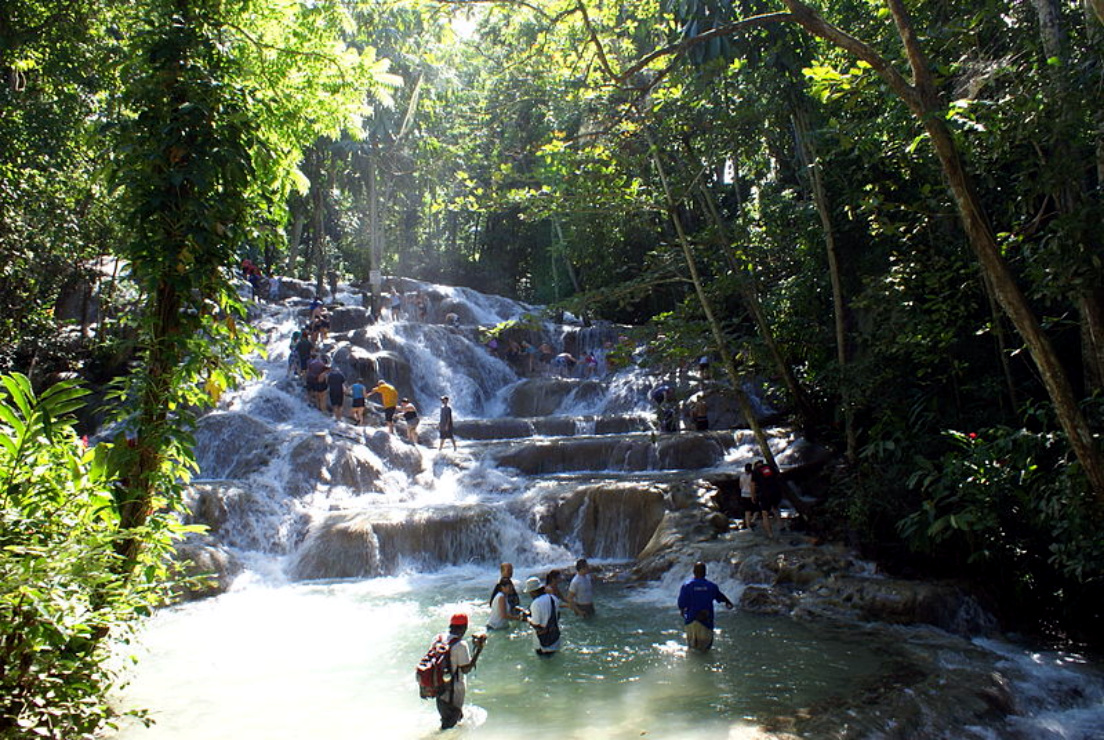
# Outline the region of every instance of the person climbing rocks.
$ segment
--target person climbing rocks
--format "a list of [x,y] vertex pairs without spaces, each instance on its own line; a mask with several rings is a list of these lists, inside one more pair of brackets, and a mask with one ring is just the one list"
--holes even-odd
[[709,427],[708,412],[708,405],[703,392],[696,397],[690,407],[691,420],[696,431],[708,431]]
[[752,527],[752,521],[755,514],[759,511],[755,493],[752,474],[753,472],[753,467],[751,463],[745,463],[744,470],[739,476],[740,494],[740,503],[743,510],[743,518],[745,529],[750,530]]
[[441,730],[453,728],[463,717],[463,707],[466,695],[466,681],[465,676],[473,670],[486,643],[486,634],[477,634],[472,637],[473,652],[463,640],[469,622],[467,614],[458,613],[451,616],[447,634],[439,635],[437,639],[445,639],[450,645],[448,662],[450,677],[448,685],[436,699],[436,705],[441,721]]
[[[298,377],[301,371],[301,359],[297,347],[302,335],[300,331],[296,331],[291,335],[286,373],[285,377],[288,378],[294,376]],[[309,357],[309,349],[308,351],[308,359]]]
[[438,428],[439,434],[439,451],[443,449],[444,444],[446,440],[451,440],[454,450],[458,449],[454,434],[454,430],[453,413],[449,397],[446,395],[441,397],[441,405]]
[[402,398],[397,410],[402,414],[406,427],[406,436],[408,441],[412,444],[418,444],[417,429],[419,422],[419,416],[416,408],[409,398]]
[[572,579],[568,588],[568,603],[575,613],[585,618],[592,618],[595,614],[595,609],[593,601],[593,585],[589,563],[585,558],[579,558],[576,563],[576,573]]
[[381,378],[368,394],[368,396],[379,395],[384,412],[386,425],[389,433],[395,433],[394,424],[394,418],[398,401],[398,391],[391,385]]
[[782,497],[781,482],[781,475],[777,467],[762,460],[757,460],[751,471],[753,491],[753,499],[762,515],[763,526],[769,538],[776,539],[772,528],[771,519],[772,513],[778,520],[781,527],[780,511],[779,509]]
[[330,368],[326,374],[326,378],[329,394],[329,400],[332,410],[335,422],[339,422],[343,419],[344,409],[345,385],[345,375],[335,366]]
[[734,609],[734,604],[722,593],[717,585],[706,578],[706,565],[700,561],[693,565],[693,577],[682,584],[677,604],[684,620],[687,643],[691,649],[708,652],[713,642],[714,616],[713,602],[724,603],[727,609]]
[[294,346],[295,353],[298,355],[298,361],[297,376],[301,376],[305,373],[315,347],[310,339],[308,331],[296,332],[299,337]]
[[308,396],[321,413],[326,414],[326,394],[328,387],[326,376],[329,367],[319,356],[315,349],[310,360],[307,364],[305,377]]
[[365,413],[367,389],[363,383],[363,379],[359,378],[350,386],[351,404],[351,414],[355,425],[360,426],[365,423]]

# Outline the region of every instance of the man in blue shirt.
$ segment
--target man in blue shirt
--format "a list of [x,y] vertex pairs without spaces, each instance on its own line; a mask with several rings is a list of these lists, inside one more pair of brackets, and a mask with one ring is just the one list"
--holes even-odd
[[706,651],[711,648],[713,640],[714,614],[713,602],[724,603],[728,609],[734,608],[734,604],[722,593],[716,584],[706,579],[706,565],[699,561],[693,567],[693,578],[688,580],[682,585],[678,599],[678,606],[684,619],[688,646],[692,649]]

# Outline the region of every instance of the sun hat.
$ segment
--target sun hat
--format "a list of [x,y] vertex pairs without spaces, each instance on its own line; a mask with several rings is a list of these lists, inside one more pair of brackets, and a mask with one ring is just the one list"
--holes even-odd
[[530,576],[525,583],[525,589],[526,593],[531,593],[543,589],[543,584],[539,578],[535,576]]

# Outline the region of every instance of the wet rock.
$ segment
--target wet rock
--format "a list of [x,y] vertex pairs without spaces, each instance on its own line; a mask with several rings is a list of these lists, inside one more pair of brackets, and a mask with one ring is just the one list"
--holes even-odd
[[297,580],[307,580],[377,576],[396,572],[404,566],[425,569],[468,562],[498,562],[502,558],[495,512],[484,506],[443,506],[424,509],[412,516],[409,511],[333,512],[317,515],[291,569],[291,576]]
[[235,556],[223,547],[207,537],[192,536],[177,546],[175,556],[176,561],[184,564],[183,571],[186,580],[176,591],[178,597],[184,600],[196,600],[224,593],[232,583],[234,578],[243,570],[243,565]]
[[371,324],[369,309],[359,306],[341,306],[332,309],[330,321],[331,323],[330,332],[335,333],[347,332],[363,328]]
[[507,398],[508,415],[516,417],[545,417],[555,413],[575,387],[575,382],[559,378],[533,378],[521,382],[514,387]]
[[[323,432],[305,436],[293,444],[289,456],[289,471],[286,483],[287,494],[295,496],[302,496],[314,492],[318,486],[342,486],[358,492],[374,491],[381,474],[378,457],[368,454],[368,450],[355,438],[337,437]],[[376,434],[369,438],[368,445],[385,449],[388,458],[397,462],[408,459],[397,450],[392,458],[390,444],[375,441]],[[383,432],[379,432],[386,437],[390,436]]]
[[281,297],[285,299],[291,297],[306,300],[312,300],[315,296],[314,283],[287,277],[281,277]]
[[210,413],[197,422],[195,455],[199,466],[199,477],[212,478],[242,478],[259,471],[273,459],[282,444],[282,437],[265,423],[246,414],[234,412]]
[[746,611],[760,614],[789,615],[796,603],[795,597],[785,591],[761,586],[749,585],[743,591],[739,600],[739,609]]
[[185,490],[184,501],[188,511],[184,522],[188,524],[200,524],[208,527],[211,535],[217,537],[220,544],[240,549],[279,554],[286,553],[290,545],[299,539],[307,524],[306,515],[290,505],[287,499],[274,490],[256,490],[260,484],[255,481],[231,481],[214,483],[196,483]]
[[658,436],[656,444],[659,467],[663,469],[701,469],[711,467],[724,457],[725,450],[733,444],[732,435],[718,432],[689,432],[680,434],[667,434]]
[[728,531],[730,522],[727,516],[719,512],[712,512],[707,514],[705,520],[708,525],[718,532],[724,532]]
[[359,380],[364,383],[375,385],[376,375],[376,362],[368,350],[349,344],[339,346],[333,354],[333,364],[337,366],[350,384]]
[[553,535],[557,541],[576,540],[589,557],[619,558],[635,557],[649,541],[664,515],[663,492],[656,487],[644,487],[629,483],[611,483],[579,488],[562,501],[555,511],[555,530]]

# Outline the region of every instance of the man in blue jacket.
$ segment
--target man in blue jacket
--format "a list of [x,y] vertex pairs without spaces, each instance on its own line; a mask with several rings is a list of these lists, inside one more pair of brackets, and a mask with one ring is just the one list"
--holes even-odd
[[717,585],[705,578],[706,572],[705,563],[698,561],[693,566],[693,578],[688,580],[682,585],[678,599],[678,606],[685,622],[687,644],[691,649],[706,651],[711,648],[713,641],[714,615],[713,602],[724,603],[728,609],[734,608],[734,604],[722,593]]

